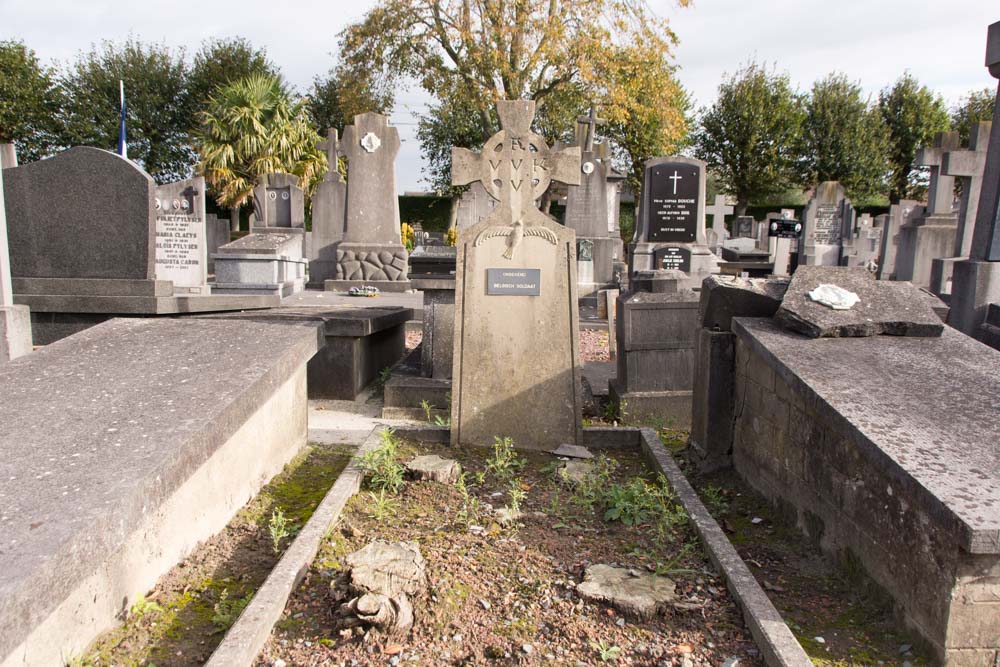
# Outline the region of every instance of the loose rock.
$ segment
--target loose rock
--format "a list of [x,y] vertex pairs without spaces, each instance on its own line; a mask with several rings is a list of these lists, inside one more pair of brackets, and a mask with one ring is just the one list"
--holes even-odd
[[593,454],[585,447],[565,443],[560,445],[557,449],[551,452],[552,455],[577,459],[590,459],[594,458]]
[[647,574],[624,568],[617,568],[602,564],[587,567],[583,582],[576,587],[578,592],[586,601],[598,601],[610,604],[623,613],[642,619],[652,618],[667,604],[676,599],[674,582],[668,578]]
[[594,464],[584,461],[568,461],[558,470],[558,474],[561,479],[575,486],[583,482],[592,469]]
[[417,456],[406,465],[407,469],[416,479],[433,481],[445,484],[454,484],[457,480],[461,473],[461,466],[454,460],[442,458],[436,455]]
[[[340,606],[340,615],[349,617],[352,624],[359,623],[392,633],[405,632],[412,626],[414,618],[409,596],[424,594],[427,584],[424,560],[416,542],[389,543],[374,541],[362,549],[347,556],[346,561],[349,567],[348,584],[351,591],[357,596]],[[335,600],[341,595],[336,589],[334,593]],[[339,582],[334,582],[333,587],[338,586]]]

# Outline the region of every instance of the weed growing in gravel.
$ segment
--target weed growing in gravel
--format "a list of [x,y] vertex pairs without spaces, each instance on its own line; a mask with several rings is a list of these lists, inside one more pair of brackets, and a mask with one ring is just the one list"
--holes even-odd
[[144,595],[139,594],[136,598],[129,610],[129,615],[138,620],[150,613],[163,611],[162,607],[155,602],[147,600]]
[[726,514],[729,510],[729,503],[720,487],[712,485],[706,485],[701,490],[701,495],[704,502],[711,514],[717,516]]
[[244,598],[230,599],[228,589],[224,589],[220,595],[219,600],[213,607],[212,623],[218,627],[221,633],[229,629],[237,619],[252,599],[252,594],[247,594]]
[[391,497],[386,495],[385,490],[381,490],[378,494],[371,492],[367,493],[370,499],[370,516],[379,521],[385,521],[396,513],[398,505]]
[[436,415],[434,419],[434,424],[437,426],[446,427],[450,427],[451,423],[450,417],[443,417],[440,415]]
[[458,521],[467,527],[474,524],[478,521],[481,511],[480,502],[477,497],[469,492],[466,480],[469,473],[462,472],[456,482],[456,488],[462,496],[462,504],[457,515]]
[[356,459],[364,474],[369,487],[373,490],[396,494],[404,483],[404,467],[399,461],[399,445],[391,428],[381,431],[381,444],[376,448],[367,452],[361,457]]
[[627,526],[634,526],[646,523],[661,505],[656,494],[645,480],[638,478],[634,478],[625,484],[613,484],[604,491],[602,501],[604,508],[604,519],[609,522],[618,521]]
[[[590,471],[585,475],[584,479],[575,486],[572,501],[577,507],[592,511],[597,503],[601,500],[610,483],[612,476],[619,466],[619,461],[600,453],[593,461]],[[565,482],[565,469],[561,469],[560,474]]]
[[499,481],[508,481],[514,476],[515,472],[524,468],[527,463],[527,459],[518,457],[514,448],[513,439],[509,437],[494,437],[493,457],[487,460],[486,469]]
[[610,645],[603,639],[598,642],[592,642],[591,647],[597,652],[599,659],[603,662],[612,662],[616,661],[621,652],[621,647],[614,645]]
[[280,542],[291,534],[291,530],[287,519],[280,508],[273,511],[269,520],[268,525],[269,532],[272,542],[274,553],[279,553],[280,549]]
[[520,512],[522,504],[526,498],[527,494],[521,485],[521,480],[518,478],[513,478],[510,483],[508,490],[508,504],[512,512],[516,514]]
[[425,420],[428,422],[432,422],[432,412],[435,407],[432,403],[431,405],[427,400],[421,400],[421,408],[423,409],[425,416]]

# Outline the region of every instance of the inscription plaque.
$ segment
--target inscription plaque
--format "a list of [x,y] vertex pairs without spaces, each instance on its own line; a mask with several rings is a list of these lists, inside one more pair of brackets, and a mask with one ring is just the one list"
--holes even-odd
[[674,269],[686,272],[690,272],[691,268],[691,252],[687,248],[679,247],[664,247],[656,249],[655,258],[655,266],[661,269]]
[[697,233],[697,221],[700,171],[698,167],[684,163],[662,163],[656,165],[647,171],[646,178],[647,194],[645,198],[648,226],[648,241],[686,243],[695,242]]
[[769,227],[768,234],[770,237],[785,238],[798,238],[802,229],[802,225],[798,220],[790,219],[771,220]]
[[540,269],[517,269],[487,268],[487,295],[540,296]]
[[814,243],[824,245],[837,245],[841,243],[842,225],[841,207],[837,204],[821,205],[816,206],[815,225],[813,233],[813,239]]

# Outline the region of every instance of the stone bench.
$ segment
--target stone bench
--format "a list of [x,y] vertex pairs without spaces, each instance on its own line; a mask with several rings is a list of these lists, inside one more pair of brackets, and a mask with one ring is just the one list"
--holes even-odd
[[405,348],[405,324],[413,315],[413,309],[401,307],[329,307],[289,306],[262,311],[253,311],[242,313],[222,313],[204,316],[210,319],[248,319],[265,322],[310,322],[321,324],[325,343],[308,364],[308,390],[310,398],[353,400],[375,379],[383,369],[392,365],[402,358]]
[[110,320],[0,367],[0,633],[0,665],[60,665],[81,652],[198,543],[222,529],[232,517],[307,441],[306,364],[321,344],[317,325],[160,318]]
[[731,326],[736,338],[734,399],[731,414],[708,414],[710,420],[733,419],[733,463],[742,476],[765,495],[795,509],[800,527],[834,555],[850,554],[890,594],[908,624],[920,633],[948,665],[986,665],[1000,658],[1000,430],[1000,354],[946,326],[941,338],[887,337],[811,339],[786,331],[769,318],[736,318]]

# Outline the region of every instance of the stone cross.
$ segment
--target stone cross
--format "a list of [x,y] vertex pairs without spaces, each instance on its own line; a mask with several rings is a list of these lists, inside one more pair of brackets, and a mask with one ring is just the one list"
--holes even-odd
[[919,166],[925,166],[930,167],[930,178],[928,194],[928,210],[927,215],[950,215],[954,189],[954,177],[945,175],[941,171],[941,167],[945,153],[959,149],[959,136],[957,132],[939,132],[935,137],[933,146],[921,148],[917,153],[914,163]]
[[498,201],[499,205],[487,219],[493,224],[515,224],[521,221],[526,228],[546,218],[535,203],[553,180],[572,185],[580,184],[580,148],[575,146],[564,147],[557,150],[549,149],[542,137],[531,131],[530,125],[534,115],[534,101],[497,101],[497,109],[502,129],[488,140],[479,155],[465,148],[452,148],[452,185],[464,185],[480,181],[489,195]]
[[[974,260],[1000,261],[1000,86],[998,86],[997,98],[992,121],[992,126],[999,129],[991,133],[987,150],[987,160],[984,169],[983,185],[980,196],[970,257]],[[986,56],[986,65],[994,78],[1000,79],[1000,21],[989,26],[988,32]]]
[[725,226],[725,215],[734,213],[734,207],[726,204],[726,197],[720,194],[716,196],[713,205],[706,208],[706,214],[713,215],[713,221],[712,228],[716,233],[718,238],[722,239]]
[[969,257],[982,186],[987,154],[986,150],[991,131],[991,122],[985,121],[973,125],[970,140],[969,150],[957,151],[950,151],[944,154],[940,171],[947,176],[958,178],[962,184],[962,196],[956,234],[954,253],[956,257]]
[[586,132],[583,150],[589,152],[593,150],[594,142],[596,134],[596,126],[603,125],[608,121],[597,116],[596,105],[591,105],[588,115],[578,117],[577,122],[586,126]]
[[328,128],[327,139],[316,144],[316,148],[326,153],[328,162],[328,171],[323,180],[338,180],[343,182],[343,177],[340,175],[338,167],[338,156],[340,152],[340,143],[337,129],[333,128]]

